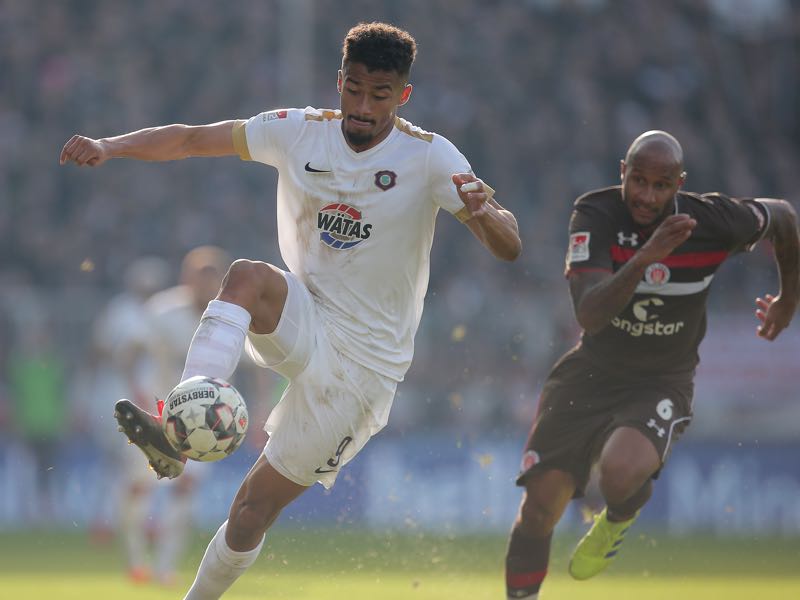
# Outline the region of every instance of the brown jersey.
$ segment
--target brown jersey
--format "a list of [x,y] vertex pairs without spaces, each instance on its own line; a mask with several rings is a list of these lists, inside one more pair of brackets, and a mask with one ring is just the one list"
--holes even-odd
[[[680,192],[676,195],[675,212],[689,215],[698,222],[689,239],[674,250],[670,255],[648,267],[628,304],[609,324],[595,335],[584,332],[576,351],[604,369],[632,378],[674,377],[691,379],[698,361],[698,347],[706,332],[706,301],[710,284],[718,267],[730,255],[751,248],[765,232],[769,217],[768,210],[763,204],[751,199],[734,199],[718,193],[702,194]],[[566,276],[580,271],[599,270],[617,272],[646,241],[652,230],[645,230],[635,223],[622,199],[620,185],[586,193],[576,201],[570,222],[570,242],[566,263]]]

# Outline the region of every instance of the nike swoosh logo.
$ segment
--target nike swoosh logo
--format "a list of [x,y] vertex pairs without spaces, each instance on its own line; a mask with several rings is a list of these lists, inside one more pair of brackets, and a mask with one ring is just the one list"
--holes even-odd
[[316,470],[315,468],[315,473],[320,474],[328,473],[337,471],[337,469],[327,469],[317,468]]
[[333,171],[329,170],[318,170],[310,166],[310,162],[305,163],[305,170],[306,172],[315,173],[330,173]]

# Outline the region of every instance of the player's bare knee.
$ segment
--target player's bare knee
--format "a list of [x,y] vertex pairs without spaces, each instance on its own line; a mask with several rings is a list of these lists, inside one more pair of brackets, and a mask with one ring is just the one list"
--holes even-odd
[[652,473],[643,471],[633,466],[615,461],[611,461],[601,464],[599,483],[601,491],[607,503],[612,504],[621,504],[637,492],[648,479]]
[[223,280],[218,299],[240,305],[253,314],[257,312],[258,306],[265,296],[269,296],[272,289],[280,287],[283,280],[283,276],[278,269],[264,262],[244,259],[238,259],[231,264]]
[[644,450],[650,450],[650,446],[645,446],[639,451],[620,451],[620,447],[612,451],[606,448],[601,457],[599,465],[599,483],[601,491],[607,502],[611,504],[621,504],[638,492],[660,466],[657,454]]
[[527,493],[524,499],[520,510],[519,521],[519,525],[523,532],[532,537],[542,537],[550,534],[554,529],[561,515],[561,511],[557,508],[553,507],[542,501],[534,494]]
[[258,270],[254,261],[239,259],[232,263],[224,277],[217,299],[237,304],[247,309],[253,305],[260,294],[258,278]]

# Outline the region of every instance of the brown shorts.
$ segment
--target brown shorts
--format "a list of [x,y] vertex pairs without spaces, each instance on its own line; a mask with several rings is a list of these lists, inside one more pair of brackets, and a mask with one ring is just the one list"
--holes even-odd
[[625,378],[602,370],[577,353],[571,353],[562,358],[550,374],[542,391],[538,411],[528,438],[517,485],[524,485],[527,475],[535,469],[558,469],[571,473],[576,483],[575,498],[584,494],[592,466],[597,460],[605,442],[615,429],[625,426],[637,429],[651,441],[659,454],[662,466],[666,462],[671,446],[690,423],[692,416],[691,407],[693,384],[685,378],[678,380]]

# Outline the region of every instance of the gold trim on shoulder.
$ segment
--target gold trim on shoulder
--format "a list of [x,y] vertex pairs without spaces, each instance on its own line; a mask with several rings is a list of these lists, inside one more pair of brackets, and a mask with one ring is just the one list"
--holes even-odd
[[322,110],[318,113],[314,114],[305,113],[305,120],[309,121],[328,121],[336,119],[342,119],[342,115],[340,111],[330,110]]
[[433,134],[413,125],[404,119],[396,116],[395,121],[395,127],[402,132],[413,137],[420,139],[429,143],[433,142],[434,134]]
[[247,143],[245,125],[246,127],[246,120],[236,120],[233,125],[232,132],[232,138],[234,150],[240,156],[241,160],[250,161],[252,160]]

